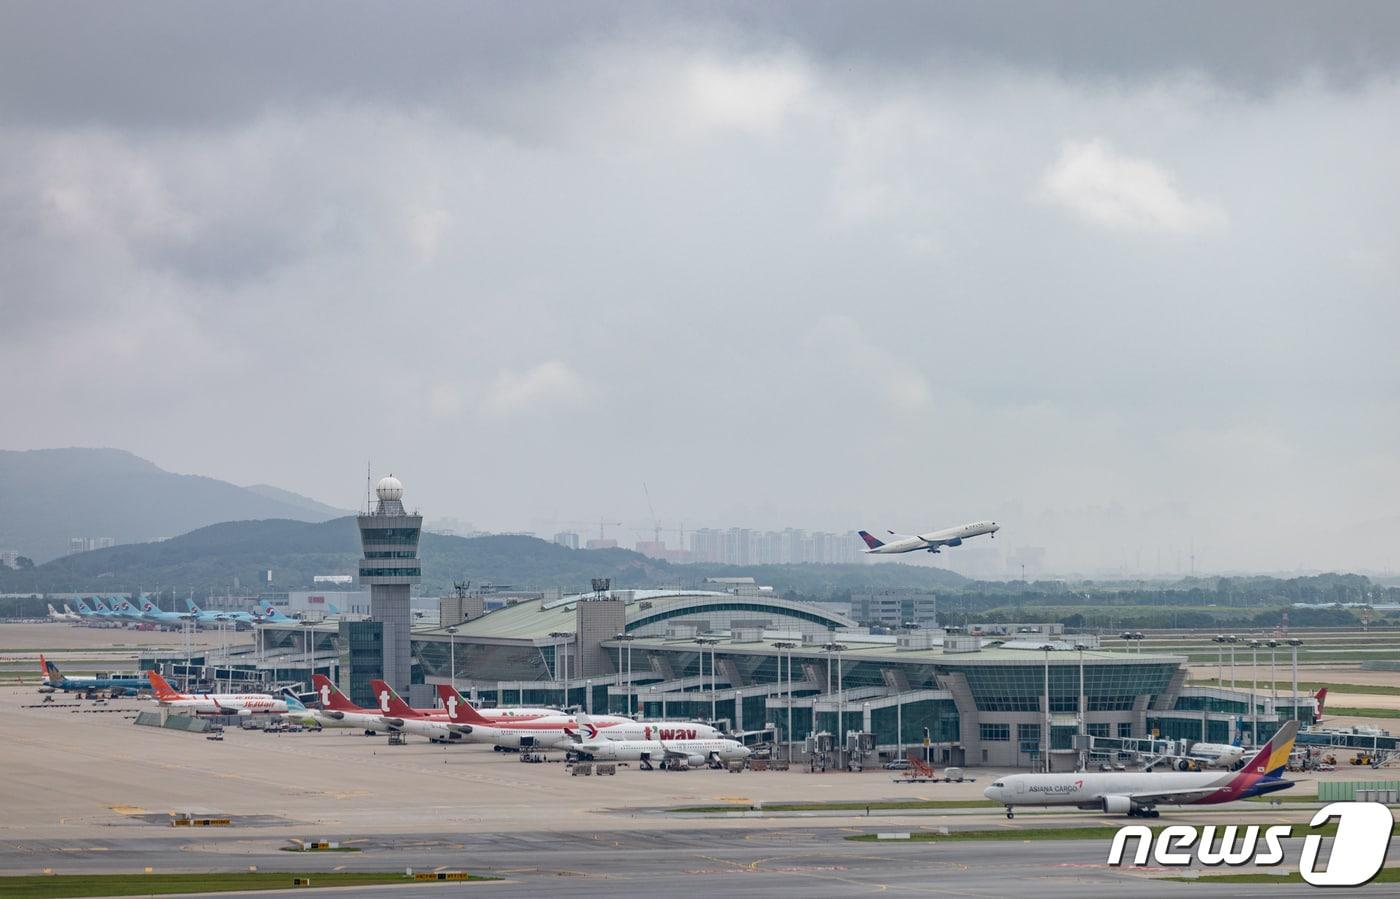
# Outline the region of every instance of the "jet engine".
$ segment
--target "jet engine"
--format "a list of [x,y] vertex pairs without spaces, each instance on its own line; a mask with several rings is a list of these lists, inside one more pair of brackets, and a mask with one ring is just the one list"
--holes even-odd
[[960,546],[962,542],[963,542],[961,538],[954,537],[946,541],[945,545],[953,547]]
[[686,759],[687,763],[690,767],[701,767],[707,764],[708,759],[705,755],[699,754],[689,754]]
[[343,720],[345,716],[343,711],[335,710],[327,710],[322,713],[334,720]]
[[1130,797],[1124,796],[1106,796],[1101,799],[1102,807],[1102,812],[1110,814],[1130,814],[1133,809],[1133,803]]
[[1176,770],[1184,772],[1192,770],[1193,766],[1191,761],[1188,759],[1181,759],[1176,762]]

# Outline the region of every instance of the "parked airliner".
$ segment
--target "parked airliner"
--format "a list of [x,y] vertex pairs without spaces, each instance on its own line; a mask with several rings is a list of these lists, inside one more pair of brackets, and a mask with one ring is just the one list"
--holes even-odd
[[983,792],[985,796],[1006,806],[1008,819],[1014,817],[1014,806],[1067,806],[1135,817],[1159,817],[1155,805],[1218,804],[1264,795],[1292,787],[1295,783],[1282,779],[1298,730],[1298,721],[1287,721],[1241,770],[1231,773],[1201,772],[1105,772],[1014,774],[996,781]]
[[979,521],[922,534],[900,535],[892,531],[888,532],[892,539],[882,540],[863,530],[858,532],[868,548],[865,552],[869,554],[892,554],[922,551],[937,553],[944,547],[957,547],[966,539],[985,534],[993,536],[1001,527],[994,521]]

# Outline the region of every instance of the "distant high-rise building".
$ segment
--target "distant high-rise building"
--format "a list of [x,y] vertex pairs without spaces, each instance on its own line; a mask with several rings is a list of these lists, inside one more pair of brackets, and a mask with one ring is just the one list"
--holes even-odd
[[565,531],[554,534],[553,538],[553,542],[558,545],[571,549],[578,550],[580,543],[580,537],[578,533],[570,531]]
[[391,475],[380,481],[376,488],[377,502],[374,511],[357,517],[364,557],[359,564],[360,583],[370,587],[370,614],[372,620],[382,625],[382,662],[383,679],[397,690],[407,693],[411,678],[410,633],[411,629],[410,588],[421,579],[421,565],[417,553],[422,525],[422,516],[407,514],[402,503],[402,484]]
[[616,540],[612,538],[592,538],[586,541],[584,548],[591,550],[608,549],[617,548],[618,544]]

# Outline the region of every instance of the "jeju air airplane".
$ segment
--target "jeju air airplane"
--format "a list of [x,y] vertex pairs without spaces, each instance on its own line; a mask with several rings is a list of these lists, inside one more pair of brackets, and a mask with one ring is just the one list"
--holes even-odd
[[1233,773],[1205,772],[1136,772],[1016,774],[997,780],[983,792],[985,796],[1006,806],[1008,818],[1014,818],[1014,806],[1067,806],[1135,817],[1158,817],[1157,805],[1218,804],[1264,795],[1293,787],[1294,783],[1282,778],[1298,729],[1297,721],[1287,721],[1244,767]]
[[189,694],[176,691],[158,672],[151,670],[148,675],[155,697],[160,704],[178,712],[199,715],[227,715],[284,714],[289,710],[285,700],[266,694],[251,694],[213,693]]
[[921,551],[938,554],[943,547],[956,547],[969,538],[986,534],[994,537],[1000,526],[994,521],[981,521],[916,535],[901,535],[889,530],[890,539],[882,541],[864,530],[857,532],[867,546],[866,554],[894,554]]

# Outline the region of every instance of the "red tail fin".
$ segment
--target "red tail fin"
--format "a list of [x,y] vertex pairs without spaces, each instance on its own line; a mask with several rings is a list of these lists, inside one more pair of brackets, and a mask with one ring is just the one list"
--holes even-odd
[[438,693],[448,713],[449,721],[456,724],[485,725],[490,726],[491,722],[479,714],[475,708],[450,684],[439,684]]
[[376,697],[379,711],[387,715],[392,715],[396,717],[422,717],[421,713],[414,709],[399,696],[386,682],[376,679],[371,679],[371,685]]
[[1316,711],[1315,720],[1320,720],[1322,719],[1325,702],[1328,690],[1325,686],[1319,689],[1315,695],[1316,705]]
[[169,701],[181,699],[183,695],[173,689],[170,685],[155,669],[148,671],[148,678],[158,701]]
[[43,653],[39,653],[39,658],[41,670],[41,675],[44,681],[46,681],[50,678],[50,673],[47,661]]
[[337,711],[357,711],[361,710],[324,675],[313,674],[313,685],[318,695],[322,708]]

